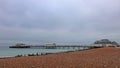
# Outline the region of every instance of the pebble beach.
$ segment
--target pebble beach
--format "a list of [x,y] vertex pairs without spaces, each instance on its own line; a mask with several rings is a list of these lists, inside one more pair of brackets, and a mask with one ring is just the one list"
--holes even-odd
[[62,53],[52,54],[37,56],[30,56],[20,57],[4,58],[0,58],[0,68],[120,68],[120,48],[110,47],[107,47],[103,48],[99,48],[87,50],[82,51],[68,52]]

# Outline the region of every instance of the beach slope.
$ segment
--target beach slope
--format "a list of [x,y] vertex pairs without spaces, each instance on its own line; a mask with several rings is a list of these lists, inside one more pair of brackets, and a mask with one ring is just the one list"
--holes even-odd
[[8,58],[0,59],[0,68],[120,68],[120,48],[107,47],[105,48],[101,48],[88,50],[82,51],[71,52],[65,53],[53,54],[38,56],[34,56],[22,57]]

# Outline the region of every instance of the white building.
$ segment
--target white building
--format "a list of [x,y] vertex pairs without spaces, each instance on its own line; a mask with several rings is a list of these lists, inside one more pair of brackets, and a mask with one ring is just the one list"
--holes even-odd
[[118,42],[113,41],[113,42],[107,39],[101,39],[103,40],[99,40],[94,42],[94,46],[100,46],[109,47],[113,47],[120,46],[116,43]]
[[54,43],[50,44],[46,44],[46,46],[56,46],[56,44]]

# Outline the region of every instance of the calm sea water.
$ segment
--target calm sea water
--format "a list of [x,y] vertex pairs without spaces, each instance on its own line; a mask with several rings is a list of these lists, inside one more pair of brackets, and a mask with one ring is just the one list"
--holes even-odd
[[72,51],[77,50],[81,50],[84,48],[80,48],[78,49],[79,48],[75,48],[73,49],[74,48],[70,48],[58,49],[60,48],[52,49],[47,49],[33,48],[9,48],[9,46],[0,46],[0,57],[11,57],[15,56],[19,54],[20,56],[20,54],[25,55],[30,54],[43,53],[54,53],[61,52]]

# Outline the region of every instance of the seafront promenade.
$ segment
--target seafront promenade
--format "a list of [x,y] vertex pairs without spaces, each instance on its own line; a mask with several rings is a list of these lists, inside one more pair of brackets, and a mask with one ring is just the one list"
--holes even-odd
[[10,58],[0,59],[0,68],[120,68],[120,48],[111,47],[108,47],[104,48],[100,48],[88,50],[82,51],[78,51],[65,53],[51,54],[40,56],[34,56],[20,57]]

